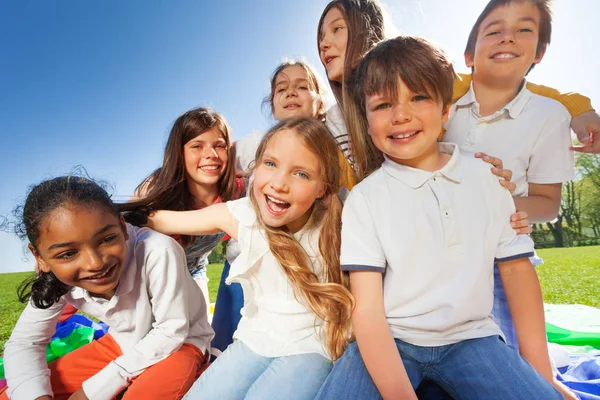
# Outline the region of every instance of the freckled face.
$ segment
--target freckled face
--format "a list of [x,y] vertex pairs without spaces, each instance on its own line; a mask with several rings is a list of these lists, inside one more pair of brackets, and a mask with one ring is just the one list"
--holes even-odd
[[323,196],[327,188],[320,175],[321,164],[315,155],[304,144],[294,131],[288,130],[282,130],[273,136],[269,141],[255,171],[252,189],[262,217],[265,224],[274,227],[286,226],[292,232],[297,232],[304,226],[310,217],[315,200]]
[[30,247],[42,272],[52,272],[62,282],[69,286],[80,287],[88,291],[92,295],[109,299],[114,295],[123,268],[127,260],[127,233],[124,221],[118,216],[101,207],[93,205],[88,207],[72,204],[67,204],[54,210],[45,217],[41,224],[39,239],[36,244],[37,252]]

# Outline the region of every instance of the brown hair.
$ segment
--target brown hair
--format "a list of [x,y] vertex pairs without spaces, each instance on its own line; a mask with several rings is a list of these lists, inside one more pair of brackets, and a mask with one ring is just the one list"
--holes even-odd
[[[356,65],[364,55],[368,51],[379,42],[384,39],[384,24],[382,10],[377,0],[333,0],[325,8],[319,20],[317,34],[317,46],[318,52],[320,55],[321,32],[323,20],[328,12],[335,7],[339,9],[347,24],[348,38],[346,48],[344,63],[344,77],[349,77],[352,71]],[[344,99],[343,98],[343,85],[339,82],[328,80],[332,91],[337,102],[343,110]]]
[[358,181],[363,179],[375,170],[380,167],[383,160],[383,156],[380,150],[376,148],[367,132],[367,124],[365,102],[366,96],[378,93],[386,95],[394,102],[397,98],[398,81],[400,78],[413,93],[426,93],[435,100],[442,102],[444,107],[451,104],[455,74],[451,63],[445,54],[422,38],[407,36],[400,36],[383,42],[372,49],[359,63],[349,81],[349,94],[353,97],[348,108],[349,132],[355,159],[355,169]]
[[321,105],[315,117],[321,121],[325,118],[326,111],[324,99],[324,90],[323,85],[311,66],[307,62],[296,60],[286,60],[279,65],[273,72],[270,79],[270,93],[263,100],[262,105],[268,105],[271,113],[271,115],[274,111],[273,106],[273,102],[276,80],[279,74],[289,67],[298,66],[302,68],[306,73],[309,84],[319,97],[321,101]]
[[[217,129],[225,140],[229,156],[225,171],[217,183],[220,196],[225,201],[233,199],[236,193],[235,168],[235,159],[230,151],[232,142],[227,123],[223,117],[211,109],[203,107],[191,110],[178,117],[173,126],[166,144],[162,166],[152,173],[137,187],[136,192],[142,192],[143,198],[120,206],[123,211],[133,210],[141,207],[149,207],[155,210],[159,209],[181,211],[193,209],[193,199],[187,186],[185,163],[183,151],[185,144],[210,129]],[[189,244],[191,240],[190,236],[185,236],[181,238],[184,246]]]
[[274,228],[265,224],[261,217],[254,193],[250,189],[250,198],[255,209],[259,225],[265,230],[271,251],[281,266],[294,291],[296,298],[308,306],[324,323],[325,337],[325,348],[334,360],[340,357],[344,350],[350,335],[350,320],[354,302],[348,287],[347,277],[340,271],[341,202],[338,196],[340,174],[337,144],[322,122],[308,118],[293,118],[282,121],[269,130],[261,142],[256,154],[256,164],[259,165],[269,141],[282,130],[291,130],[317,158],[321,164],[322,179],[326,185],[326,193],[320,198],[315,200],[310,218],[305,227],[308,231],[321,225],[319,240],[319,250],[323,265],[322,273],[324,278],[322,283],[312,268],[312,263],[306,251],[286,227]]
[[[552,23],[552,18],[550,6],[550,0],[490,0],[476,21],[470,32],[465,50],[464,55],[473,58],[480,26],[483,21],[491,12],[500,7],[506,6],[514,2],[529,2],[538,8],[540,15],[540,19],[538,41],[536,52],[537,57],[541,56],[551,41]],[[533,63],[527,73],[533,69],[534,65]]]

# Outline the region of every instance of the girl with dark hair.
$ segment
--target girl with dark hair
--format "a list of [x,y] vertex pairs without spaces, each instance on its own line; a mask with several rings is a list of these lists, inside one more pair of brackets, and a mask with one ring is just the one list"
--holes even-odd
[[[244,179],[235,175],[235,159],[230,154],[232,141],[228,125],[222,116],[209,108],[196,108],[186,112],[178,118],[173,125],[165,148],[163,164],[140,184],[136,190],[134,199],[124,208],[131,210],[142,207],[179,211],[199,209],[213,204],[231,200],[241,197],[244,190]],[[207,273],[208,255],[226,235],[222,232],[209,235],[175,237],[185,249],[188,270],[204,294],[205,302],[209,305]]]
[[240,282],[244,292],[244,313],[235,334],[235,340],[208,369],[206,379],[199,379],[185,398],[192,399],[263,399],[267,398],[312,399],[332,367],[332,362],[342,354],[349,336],[349,320],[354,301],[345,285],[339,264],[341,203],[339,197],[339,161],[336,143],[322,123],[311,118],[285,119],[267,132],[256,153],[256,162],[249,197],[190,212],[159,211],[149,219],[149,226],[167,234],[204,234],[223,230],[239,242],[241,253],[232,264],[227,282]]
[[[113,398],[127,388],[123,399],[150,399],[181,398],[200,374],[213,333],[207,320],[207,308],[200,291],[187,271],[183,250],[173,239],[146,228],[140,228],[127,224],[105,190],[89,179],[77,176],[64,176],[42,182],[31,190],[22,209],[22,222],[17,231],[29,240],[29,248],[39,266],[39,272],[21,285],[18,291],[20,300],[28,303],[5,346],[5,364],[8,387],[0,398],[15,400]],[[54,333],[57,319],[68,304],[109,324],[110,332],[101,338],[70,353],[47,365],[45,359],[45,347]]]

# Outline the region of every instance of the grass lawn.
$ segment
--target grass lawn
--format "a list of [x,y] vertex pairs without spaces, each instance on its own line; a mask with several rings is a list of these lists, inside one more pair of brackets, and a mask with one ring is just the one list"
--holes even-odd
[[[545,264],[538,266],[537,271],[542,285],[545,302],[555,304],[582,304],[600,308],[600,255],[600,246],[542,249],[538,251],[538,255],[544,259]],[[24,305],[18,302],[16,295],[16,289],[18,285],[29,273],[11,273],[9,274],[0,274],[0,355],[3,351],[4,345]],[[209,288],[209,294],[211,302],[215,301],[222,269],[222,264],[212,264],[208,266]]]

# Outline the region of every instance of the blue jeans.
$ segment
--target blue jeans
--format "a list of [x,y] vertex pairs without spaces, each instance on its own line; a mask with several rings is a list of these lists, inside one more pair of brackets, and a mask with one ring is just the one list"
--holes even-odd
[[228,347],[225,351],[200,377],[194,384],[184,398],[190,400],[224,400],[253,399],[260,400],[269,399],[312,400],[333,367],[332,362],[319,354],[312,353],[273,358],[264,357],[255,353],[247,346],[238,340]]
[[[517,400],[526,399],[562,400],[563,396],[511,347],[506,345],[497,335],[485,338],[473,339],[449,345],[434,347],[419,347],[396,339],[396,344],[411,383],[415,390],[424,379],[433,381],[455,399]],[[336,362],[332,371],[315,399],[382,399],[364,364],[356,342],[352,342],[348,347],[342,357]]]
[[233,341],[233,335],[236,330],[241,318],[240,311],[244,303],[243,292],[240,283],[233,283],[230,285],[225,284],[226,277],[229,275],[230,267],[229,262],[225,261],[218,290],[214,313],[212,323],[212,327],[215,333],[215,337],[212,341],[211,346],[223,352]]

